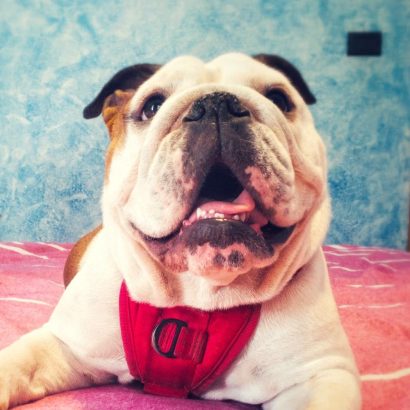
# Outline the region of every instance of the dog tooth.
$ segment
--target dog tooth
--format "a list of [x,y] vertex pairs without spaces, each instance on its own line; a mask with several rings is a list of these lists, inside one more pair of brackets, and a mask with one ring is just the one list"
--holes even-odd
[[213,215],[214,213],[215,215],[215,211],[216,210],[213,209],[209,210],[209,214]]
[[226,216],[222,213],[216,213],[214,214],[215,218],[219,218],[224,219],[225,217]]
[[233,216],[233,219],[236,220],[240,220],[240,216],[237,214]]
[[246,221],[246,217],[247,217],[246,213],[241,213],[239,216],[241,221],[244,222]]
[[201,208],[197,208],[196,213],[197,220],[198,219],[200,219],[202,215],[202,211]]

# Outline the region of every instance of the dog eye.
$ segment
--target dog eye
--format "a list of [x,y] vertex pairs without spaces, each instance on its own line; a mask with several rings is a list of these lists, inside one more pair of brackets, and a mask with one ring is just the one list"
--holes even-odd
[[266,95],[266,97],[274,103],[282,112],[286,113],[290,112],[293,108],[293,106],[290,100],[286,94],[281,90],[277,89],[274,89],[269,91]]
[[165,100],[165,97],[162,95],[155,95],[151,97],[145,102],[145,103],[142,109],[140,119],[141,117],[141,121],[145,121],[153,117],[158,111]]

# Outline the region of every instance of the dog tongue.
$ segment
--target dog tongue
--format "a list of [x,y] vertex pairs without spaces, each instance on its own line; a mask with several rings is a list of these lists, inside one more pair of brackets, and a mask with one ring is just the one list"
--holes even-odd
[[217,213],[221,213],[227,215],[233,215],[243,213],[251,213],[255,208],[255,202],[247,190],[243,190],[239,196],[232,202],[214,201],[206,202],[200,205],[201,210],[207,212],[213,210]]
[[217,201],[206,201],[199,205],[199,206],[183,224],[185,226],[189,225],[199,219],[218,218],[225,218],[228,216],[235,216],[235,218],[244,221],[252,227],[256,232],[260,232],[260,228],[268,223],[267,219],[257,208],[254,200],[247,190],[243,190],[238,197],[231,202]]

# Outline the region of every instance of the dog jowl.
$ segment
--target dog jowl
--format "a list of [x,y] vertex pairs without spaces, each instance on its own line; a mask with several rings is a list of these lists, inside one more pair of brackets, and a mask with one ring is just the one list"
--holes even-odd
[[102,202],[103,224],[75,244],[64,269],[66,289],[46,326],[30,333],[0,353],[0,409],[62,391],[106,382],[142,380],[146,392],[184,398],[189,392],[208,399],[228,399],[261,404],[267,409],[316,408],[354,409],[360,407],[360,392],[354,359],[338,317],[321,248],[330,218],[325,149],[308,108],[316,100],[299,71],[283,58],[270,55],[248,56],[232,52],[206,63],[194,57],[179,57],[164,65],[138,64],[119,71],[84,110],[84,118],[104,117],[109,134]]

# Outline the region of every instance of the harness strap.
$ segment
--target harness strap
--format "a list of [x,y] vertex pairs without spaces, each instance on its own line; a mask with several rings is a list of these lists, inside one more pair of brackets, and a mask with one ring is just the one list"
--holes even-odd
[[200,394],[206,391],[210,386],[231,364],[240,353],[251,337],[260,317],[260,305],[246,305],[225,310],[205,311],[184,306],[169,308],[157,308],[148,304],[131,301],[125,282],[121,286],[119,302],[121,331],[125,355],[131,375],[143,383],[145,392],[174,397],[187,397],[189,393]]

